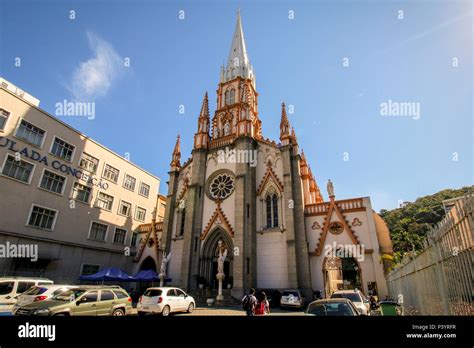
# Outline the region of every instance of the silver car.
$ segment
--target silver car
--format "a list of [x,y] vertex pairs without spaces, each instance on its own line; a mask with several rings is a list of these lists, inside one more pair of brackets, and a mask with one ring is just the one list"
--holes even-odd
[[282,296],[280,301],[280,305],[281,307],[294,308],[303,308],[305,304],[305,298],[302,293],[298,290],[287,290],[283,291]]

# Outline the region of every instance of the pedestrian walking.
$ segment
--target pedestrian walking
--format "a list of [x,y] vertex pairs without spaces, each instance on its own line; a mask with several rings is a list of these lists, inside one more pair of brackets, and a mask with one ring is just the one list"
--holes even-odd
[[254,313],[257,302],[257,300],[255,296],[255,289],[252,288],[247,295],[245,295],[241,302],[243,308],[246,312],[247,317],[248,316],[254,316],[255,313]]
[[257,303],[255,309],[255,315],[266,315],[270,313],[270,309],[269,302],[265,293],[265,292],[261,291],[258,295]]

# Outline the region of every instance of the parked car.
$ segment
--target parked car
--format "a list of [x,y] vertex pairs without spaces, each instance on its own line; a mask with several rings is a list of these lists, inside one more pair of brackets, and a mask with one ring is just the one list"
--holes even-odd
[[302,293],[298,290],[285,290],[282,294],[280,301],[280,307],[295,308],[303,308],[305,304],[305,298]]
[[17,300],[19,296],[33,286],[44,285],[52,285],[54,282],[51,280],[45,278],[25,277],[0,277],[0,314],[11,314],[11,311]]
[[195,307],[195,302],[194,298],[188,295],[182,289],[171,287],[154,287],[146,290],[144,294],[140,298],[137,307],[138,315],[152,314],[160,314],[167,317],[170,313],[176,312],[187,311],[188,313],[192,313]]
[[43,301],[49,299],[58,294],[74,287],[75,286],[69,285],[58,285],[52,284],[54,285],[42,285],[34,286],[30,288],[18,297],[17,301],[11,310],[14,311],[18,308],[34,302]]
[[29,315],[38,316],[106,316],[110,315],[115,316],[123,316],[129,314],[132,310],[132,299],[125,290],[118,286],[77,286],[59,293],[48,300],[35,302],[19,307],[15,310],[14,314],[18,316],[25,316]]
[[334,299],[326,299],[314,301],[309,304],[305,314],[312,316],[359,316],[360,314],[356,307],[350,300],[343,298],[336,298]]
[[363,294],[360,290],[338,290],[331,295],[331,298],[345,298],[351,300],[361,315],[370,315],[370,303]]

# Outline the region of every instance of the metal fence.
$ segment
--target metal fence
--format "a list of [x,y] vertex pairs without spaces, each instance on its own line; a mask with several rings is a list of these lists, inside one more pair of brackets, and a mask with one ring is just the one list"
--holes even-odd
[[404,311],[406,315],[474,315],[474,233],[473,229],[474,225],[473,213],[474,207],[474,195],[469,195],[458,198],[443,220],[434,227],[428,234],[424,250],[416,256],[407,255],[400,265],[391,271],[387,276],[387,282],[390,296],[403,302]]

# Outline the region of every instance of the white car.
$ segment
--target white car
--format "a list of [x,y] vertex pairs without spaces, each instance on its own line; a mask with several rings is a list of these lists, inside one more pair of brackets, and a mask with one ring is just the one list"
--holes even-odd
[[302,293],[298,290],[287,290],[283,291],[282,296],[280,302],[280,307],[302,308],[304,307],[305,303],[305,298]]
[[52,285],[54,282],[51,280],[43,278],[25,277],[0,277],[0,315],[11,315],[11,311],[16,302],[19,296],[33,286],[42,285]]
[[331,298],[345,298],[350,300],[355,306],[361,315],[370,315],[370,302],[368,301],[360,290],[339,290],[334,292],[331,296]]
[[159,314],[166,316],[173,312],[177,312],[186,311],[192,313],[195,307],[195,300],[181,289],[172,287],[154,287],[152,288],[148,288],[142,296],[141,296],[137,305],[137,309],[138,315],[152,314]]
[[25,292],[19,296],[16,303],[13,307],[12,312],[14,313],[17,308],[24,306],[31,303],[45,300],[50,299],[54,296],[74,287],[75,286],[69,285],[38,285],[30,288]]

